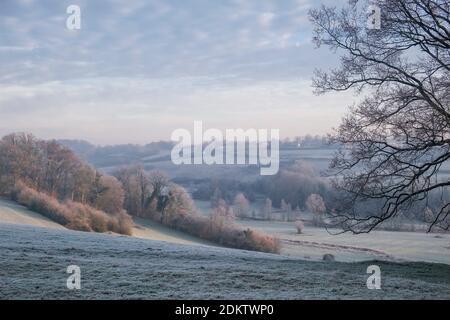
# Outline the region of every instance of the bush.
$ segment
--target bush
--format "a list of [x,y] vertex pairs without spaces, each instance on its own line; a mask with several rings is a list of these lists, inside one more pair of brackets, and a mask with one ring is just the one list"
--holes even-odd
[[176,214],[168,215],[164,221],[165,224],[171,227],[198,237],[204,239],[220,244],[224,246],[239,249],[272,253],[279,253],[280,249],[279,239],[248,229],[243,229],[231,222],[225,218],[214,215],[207,217],[201,215],[195,212],[190,213]]
[[17,183],[11,193],[11,198],[20,204],[47,217],[52,220],[70,229],[82,231],[86,231],[105,232],[109,231],[124,234],[131,235],[132,219],[123,211],[117,214],[109,215],[102,211],[96,209],[84,204],[71,201],[61,203],[56,199],[44,193],[35,190],[28,187],[22,183]]
[[254,250],[259,251],[273,253],[280,253],[280,244],[278,239],[274,237],[266,235],[256,231],[250,229],[244,230],[246,241],[246,245]]
[[298,235],[299,234],[302,234],[304,229],[304,225],[303,221],[299,220],[298,220],[296,221],[295,222],[295,226],[297,230]]
[[330,262],[335,261],[335,256],[332,254],[324,254],[322,258],[323,261],[327,261]]

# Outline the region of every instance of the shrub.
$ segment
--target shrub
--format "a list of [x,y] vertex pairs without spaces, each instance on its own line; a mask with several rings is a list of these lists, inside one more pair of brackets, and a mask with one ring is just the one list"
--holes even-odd
[[297,230],[298,235],[299,234],[302,234],[304,229],[304,225],[303,221],[299,220],[298,220],[296,221],[295,222],[295,226]]
[[69,201],[61,203],[56,199],[44,193],[40,192],[28,187],[22,183],[17,183],[11,193],[11,198],[20,204],[47,217],[52,220],[70,229],[82,231],[86,231],[105,232],[109,231],[124,234],[131,235],[132,220],[124,211],[111,215],[91,207],[85,204]]
[[335,256],[332,254],[324,254],[322,258],[323,262],[324,261],[330,262],[335,261]]
[[272,253],[280,253],[280,244],[278,239],[274,237],[266,235],[256,231],[250,229],[244,230],[246,241],[246,245],[249,250],[253,250]]
[[109,225],[109,229],[113,232],[120,233],[118,234],[132,235],[132,231],[133,221],[131,217],[125,212],[127,211],[122,210],[113,217]]
[[[126,207],[131,214],[148,218],[167,226],[215,243],[234,248],[275,253],[279,251],[278,241],[272,237],[257,233],[244,230],[235,224],[233,211],[220,196],[218,189],[214,198],[214,212],[208,217],[198,213],[188,192],[180,186],[169,181],[165,174],[158,172],[147,174],[140,168],[124,168],[116,174],[124,186]],[[241,209],[245,207],[242,195],[237,202],[241,205]],[[142,190],[146,190],[149,196],[142,198]]]
[[239,249],[272,253],[279,253],[280,249],[279,241],[275,238],[249,229],[243,229],[238,226],[225,217],[218,214],[214,214],[209,217],[203,216],[194,211],[189,213],[173,213],[169,215],[163,221],[164,224],[176,229],[190,234],[222,245],[228,247]]

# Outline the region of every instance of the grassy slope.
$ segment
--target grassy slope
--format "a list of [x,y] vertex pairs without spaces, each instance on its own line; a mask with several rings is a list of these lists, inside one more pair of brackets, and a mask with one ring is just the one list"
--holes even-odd
[[133,220],[135,224],[133,228],[133,235],[134,237],[152,240],[165,241],[178,244],[202,245],[219,246],[212,242],[192,236],[186,233],[176,230],[153,221],[149,219],[140,218],[134,217]]
[[[134,218],[133,236],[146,239],[173,242],[171,243],[198,245],[217,245],[210,242],[164,226],[148,219]],[[12,201],[3,199],[0,198],[0,223],[18,224],[49,228],[65,229],[64,227],[40,214],[32,211]]]
[[[379,262],[382,274],[382,290],[367,290],[366,285],[366,268],[371,262],[360,263],[318,262],[298,260],[275,255],[212,247],[180,245],[121,236],[39,228],[30,226],[0,224],[0,298],[31,298],[70,299],[85,298],[100,299],[193,298],[237,298],[244,299],[261,298],[292,299],[315,298],[366,298],[370,299],[413,298],[433,298],[450,299],[450,265],[415,263],[402,264]],[[82,291],[71,291],[66,288],[66,267],[72,263],[81,267]]]
[[[391,260],[424,261],[450,264],[450,233],[441,235],[405,232],[388,232],[382,231],[356,236],[348,234],[336,236],[329,235],[325,230],[314,228],[307,228],[302,236],[297,234],[293,223],[258,221],[238,221],[241,225],[266,233],[274,235],[282,240],[282,254],[298,258],[310,260],[321,260],[323,254],[330,253],[334,254],[337,260],[348,262],[378,259],[379,260]],[[167,227],[147,219],[134,218],[133,236],[144,239],[164,241],[179,244],[219,246],[210,242]],[[0,222],[31,225],[43,227],[65,229],[60,225],[42,216],[10,201],[0,199]]]
[[22,206],[11,201],[0,198],[0,222],[6,223],[31,225],[41,227],[61,229],[65,229],[63,226],[49,219],[44,216],[30,210]]

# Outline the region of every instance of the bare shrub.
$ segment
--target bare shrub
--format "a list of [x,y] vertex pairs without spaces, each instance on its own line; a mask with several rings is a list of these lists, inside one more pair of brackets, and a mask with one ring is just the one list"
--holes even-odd
[[195,211],[180,213],[172,213],[164,218],[164,224],[190,234],[222,245],[228,247],[247,250],[274,253],[278,253],[281,248],[277,239],[248,229],[244,230],[235,224],[228,214],[221,212],[219,207],[210,217],[202,216]]
[[52,220],[70,229],[82,231],[86,231],[105,232],[110,231],[118,233],[131,235],[131,218],[123,211],[113,215],[109,215],[104,212],[91,207],[85,204],[69,201],[61,203],[56,199],[44,193],[36,191],[22,183],[17,182],[11,194],[11,198],[20,204],[47,217]]
[[77,217],[75,217],[66,224],[65,227],[72,230],[83,231],[87,232],[91,232],[93,231],[91,227],[89,225],[87,221],[81,218]]
[[278,239],[274,237],[267,235],[261,233],[250,229],[243,231],[247,240],[245,244],[250,248],[254,248],[258,251],[273,253],[280,253],[280,243]]
[[295,221],[295,226],[297,230],[298,235],[299,234],[302,234],[304,229],[304,224],[302,220],[299,220]]
[[120,233],[118,234],[132,235],[132,231],[133,221],[131,217],[126,213],[127,212],[123,210],[118,213],[115,214],[110,221],[108,225],[109,230],[113,232]]
[[274,253],[278,253],[280,249],[278,240],[273,237],[256,232],[249,229],[245,230],[234,224],[225,218],[217,215],[206,217],[196,213],[185,214],[173,214],[167,217],[164,224],[193,235],[222,245],[228,247],[247,250]]
[[20,183],[16,183],[15,187],[11,195],[12,199],[30,209],[30,210],[38,212],[54,221],[63,225],[67,225],[70,221],[69,217],[69,210],[58,202],[56,199],[49,196],[43,193],[38,192],[30,188],[19,182]]
[[335,256],[332,254],[324,254],[322,258],[323,262],[324,261],[330,262],[335,261]]
[[[275,253],[279,251],[279,244],[275,238],[258,233],[248,232],[235,224],[233,209],[221,197],[218,189],[214,198],[213,213],[208,217],[198,213],[190,195],[184,188],[170,181],[164,173],[156,171],[146,174],[142,168],[124,167],[116,175],[124,187],[126,208],[133,215],[143,216],[175,229],[179,230],[200,238],[205,239],[229,247],[248,250],[270,252]],[[247,213],[247,206],[248,202],[243,195],[238,197],[236,203],[238,213]],[[121,224],[127,225],[126,218]]]

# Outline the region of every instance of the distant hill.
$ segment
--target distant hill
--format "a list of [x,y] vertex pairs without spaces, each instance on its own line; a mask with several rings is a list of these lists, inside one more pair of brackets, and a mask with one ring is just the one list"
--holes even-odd
[[144,158],[157,155],[172,148],[173,143],[164,141],[154,142],[144,145],[128,144],[124,144],[104,146],[97,146],[86,141],[82,140],[58,140],[58,142],[69,148],[79,156],[96,167],[104,167],[122,165],[127,165],[140,162]]

